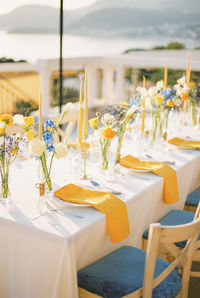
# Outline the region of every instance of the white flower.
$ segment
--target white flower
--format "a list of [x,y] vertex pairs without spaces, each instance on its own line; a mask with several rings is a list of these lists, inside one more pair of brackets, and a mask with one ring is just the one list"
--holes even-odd
[[106,113],[101,119],[101,121],[104,126],[113,127],[115,125],[116,121],[115,117],[112,115],[108,113]]
[[174,88],[176,91],[181,88],[180,85],[176,84],[175,86],[174,84]]
[[182,103],[181,99],[180,98],[176,98],[175,100],[174,98],[174,105],[178,107],[180,107]]
[[157,92],[157,88],[153,86],[154,87],[150,87],[148,90],[148,93],[147,91],[148,97],[150,97],[151,98],[155,96]]
[[137,87],[136,90],[139,94],[140,92],[141,97],[143,98],[147,96],[147,92],[146,88],[141,87]]
[[186,82],[186,78],[185,77],[181,77],[181,78],[177,80],[177,83],[180,85],[184,85]]
[[133,115],[136,111],[137,110],[139,110],[138,106],[135,105],[133,106],[128,110],[126,114],[127,116],[128,117]]
[[99,138],[102,138],[102,132],[104,128],[102,127],[98,129],[94,132],[96,132],[96,136]]
[[56,125],[58,126],[61,122],[66,114],[71,110],[74,108],[74,104],[70,102],[66,104],[61,115],[59,120],[58,121]]
[[160,82],[159,80],[156,84],[156,87],[159,92],[162,88],[163,88],[164,84],[162,79]]
[[0,146],[2,146],[4,142],[4,137],[0,137]]
[[14,115],[13,119],[15,124],[21,125],[20,126],[25,124],[24,121],[24,117],[22,115],[18,114]]
[[55,157],[58,159],[66,156],[66,154],[67,154],[65,145],[61,143],[60,143],[56,145],[55,148]]
[[31,140],[29,144],[29,150],[32,155],[40,157],[42,155],[46,148],[45,142],[42,140],[37,139],[39,138],[35,138]]

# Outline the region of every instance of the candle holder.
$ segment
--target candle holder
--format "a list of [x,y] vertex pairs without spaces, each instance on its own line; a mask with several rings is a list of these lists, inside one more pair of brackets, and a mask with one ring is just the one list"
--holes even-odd
[[86,170],[86,159],[87,149],[86,136],[84,139],[84,151],[83,149],[84,153],[84,172],[82,176],[79,178],[82,180],[90,180],[91,178],[91,177],[87,175]]

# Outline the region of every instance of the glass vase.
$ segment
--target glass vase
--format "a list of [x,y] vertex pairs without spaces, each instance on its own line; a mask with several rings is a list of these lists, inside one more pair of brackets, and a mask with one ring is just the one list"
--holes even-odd
[[120,161],[121,152],[122,144],[124,136],[125,130],[124,130],[120,132],[118,136],[117,152],[116,157],[116,163],[119,163]]
[[11,199],[10,197],[9,182],[9,170],[7,169],[6,173],[3,174],[1,178],[1,182],[0,195],[0,200],[1,202],[7,204],[5,203],[10,203]]
[[106,170],[104,171],[108,170],[108,165],[107,154],[107,150],[106,152],[102,150],[102,157],[101,168],[103,171]]
[[162,128],[162,125],[160,117],[160,110],[158,107],[156,111],[153,115],[153,123],[152,132],[151,145],[153,145],[158,134],[160,136]]
[[43,174],[42,180],[44,181],[45,185],[45,189],[46,189],[50,192],[52,191],[53,187],[52,188],[52,183],[50,175],[52,162],[52,157],[51,159],[49,167],[49,168],[48,170],[47,161],[47,157],[44,152],[40,157],[41,166],[42,172],[42,176]]
[[196,126],[197,124],[197,117],[196,104],[192,104],[191,106],[192,120],[193,126]]

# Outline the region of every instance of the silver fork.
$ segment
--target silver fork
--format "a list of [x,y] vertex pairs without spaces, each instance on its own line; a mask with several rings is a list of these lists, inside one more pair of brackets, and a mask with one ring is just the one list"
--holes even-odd
[[[69,211],[65,211],[67,210],[63,208],[50,208],[49,207],[50,211],[55,212],[55,211],[59,214],[65,216],[66,213],[77,218],[81,219],[85,218],[81,215],[79,215]],[[61,212],[63,209],[64,213]]]

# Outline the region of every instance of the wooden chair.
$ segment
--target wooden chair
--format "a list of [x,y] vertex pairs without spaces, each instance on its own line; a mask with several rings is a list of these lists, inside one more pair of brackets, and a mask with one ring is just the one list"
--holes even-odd
[[[64,130],[59,127],[57,129],[57,133],[54,133],[54,138],[56,143],[59,143],[60,141],[60,137],[62,138],[62,142],[66,143],[68,139],[71,134],[72,133],[75,126],[78,120],[78,111],[71,111],[70,113],[66,114],[66,115],[63,119],[61,123],[65,128]],[[59,120],[59,116],[52,119],[53,120],[57,122]]]
[[[162,226],[158,223],[150,225],[147,252],[134,247],[126,246],[119,249],[91,265],[83,269],[78,272],[79,297],[82,298],[86,297],[90,298],[99,297],[115,298],[122,297],[132,298],[137,297],[152,298],[159,297],[181,297],[186,298],[188,294],[189,277],[193,252],[196,247],[196,243],[200,228],[200,220],[198,212],[194,221],[188,224],[176,226]],[[159,246],[163,245],[167,246],[175,242],[180,242],[188,240],[185,246],[176,257],[171,264],[168,262],[157,257]],[[176,268],[179,263],[183,263],[182,285],[181,278]]]
[[[200,212],[200,202],[197,207],[195,215],[193,212],[182,210],[173,210],[163,217],[157,222],[161,224],[161,225],[165,225],[167,226],[172,225],[174,226],[187,224],[191,223],[194,219],[198,217]],[[169,245],[160,247],[159,256],[164,259],[170,262],[174,260],[175,258],[180,252],[185,247],[186,243],[185,241],[181,242],[172,243]],[[199,233],[198,239],[195,245],[195,249],[193,253],[192,260],[193,261],[200,261],[200,235]],[[148,229],[143,233],[142,238],[142,249],[145,250],[147,249],[149,230]],[[190,274],[191,277],[200,277],[200,272],[197,272],[191,271]]]
[[186,200],[186,202],[184,208],[185,210],[193,212],[196,212],[196,209],[200,201],[200,187],[198,188],[190,194],[188,196]]

